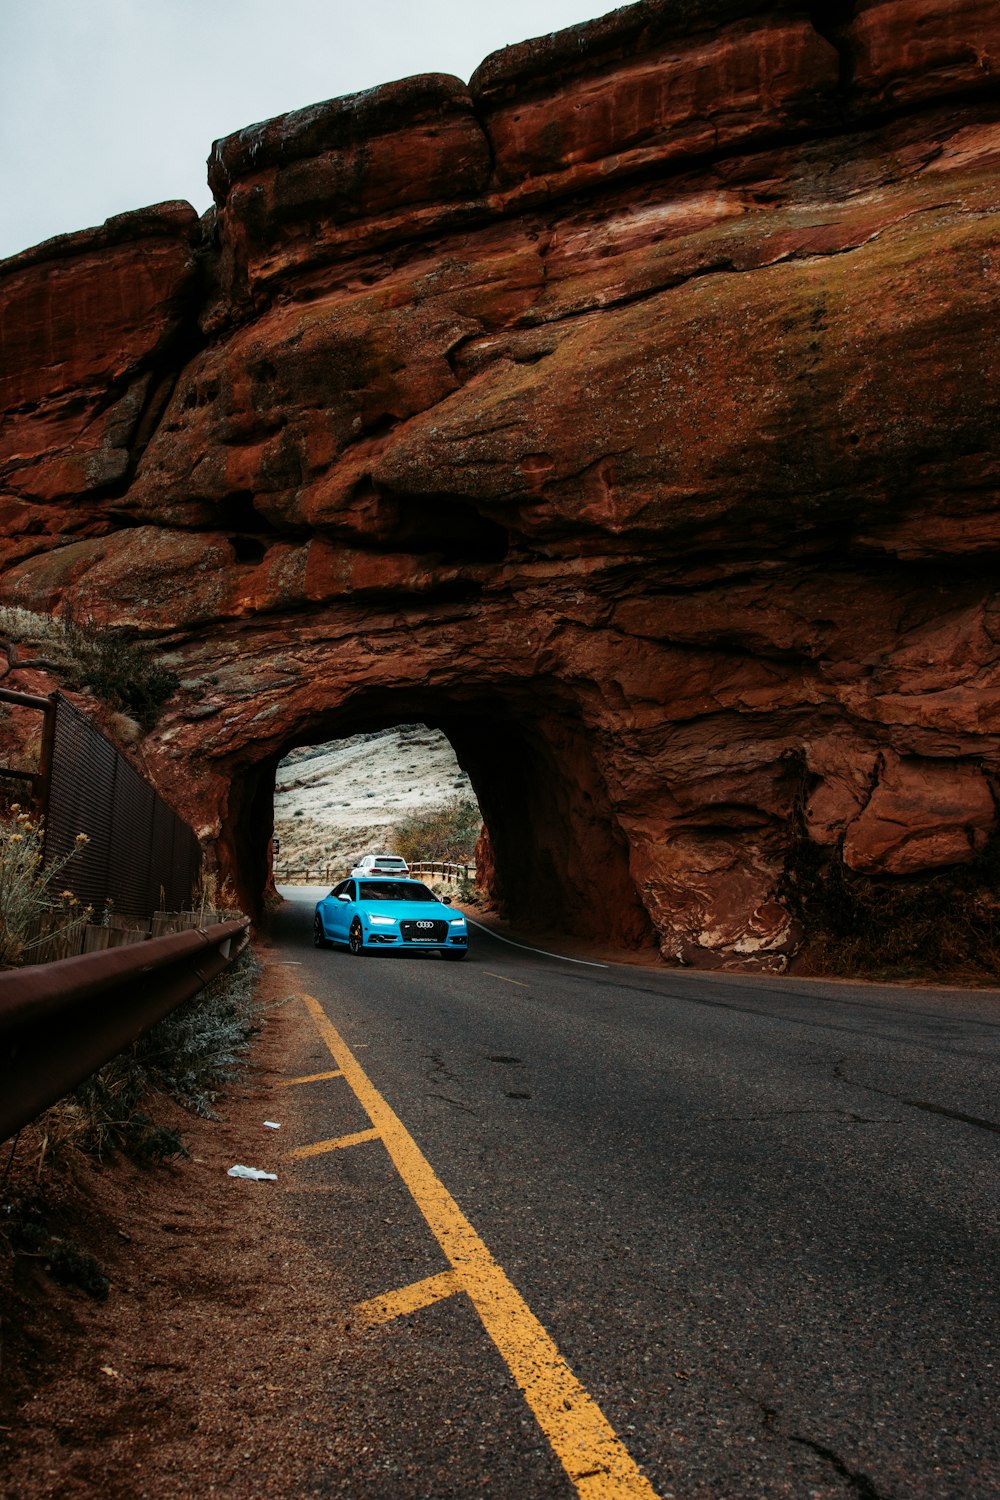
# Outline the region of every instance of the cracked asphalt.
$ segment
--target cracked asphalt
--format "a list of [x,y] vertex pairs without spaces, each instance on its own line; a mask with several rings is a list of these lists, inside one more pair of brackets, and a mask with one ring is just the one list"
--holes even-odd
[[[1000,1493],[998,1281],[1000,994],[710,975],[623,966],[585,967],[521,951],[476,931],[468,963],[452,965],[426,954],[364,958],[310,948],[311,903],[292,900],[279,912],[272,938],[296,989],[312,994],[659,1495],[680,1500],[856,1497],[871,1500],[993,1500]],[[371,1461],[339,1482],[317,1477],[317,1493],[546,1497],[575,1493],[470,1303],[454,1295],[367,1332],[339,1373],[338,1418]],[[358,1302],[439,1274],[447,1261],[380,1144],[371,1142],[297,1161],[291,1195],[300,1233],[341,1268]],[[364,1129],[365,1115],[341,1078],[296,1087],[294,1129],[301,1144]],[[307,1034],[292,1070],[306,1077],[332,1065]]]

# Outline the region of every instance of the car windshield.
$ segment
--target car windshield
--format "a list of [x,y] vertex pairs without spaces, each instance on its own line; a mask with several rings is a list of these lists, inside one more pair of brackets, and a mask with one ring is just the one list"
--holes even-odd
[[418,882],[386,880],[365,880],[360,882],[360,900],[366,902],[396,902],[437,903],[438,898],[425,886]]

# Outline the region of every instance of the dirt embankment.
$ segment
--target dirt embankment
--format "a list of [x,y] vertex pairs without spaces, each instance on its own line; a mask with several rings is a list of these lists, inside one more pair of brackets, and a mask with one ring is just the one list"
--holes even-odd
[[[335,1433],[328,1420],[330,1371],[346,1355],[349,1308],[339,1289],[335,1257],[321,1263],[301,1241],[284,1212],[281,1157],[294,1110],[293,1090],[278,1090],[276,1083],[307,1022],[296,1003],[285,1004],[293,972],[268,967],[261,986],[268,1017],[245,1080],[220,1103],[218,1123],[189,1115],[159,1096],[152,1105],[158,1122],[178,1128],[191,1154],[188,1160],[143,1167],[118,1155],[101,1163],[68,1148],[40,1150],[45,1130],[25,1130],[0,1198],[5,1208],[0,1224],[0,1468],[6,1500],[149,1497],[219,1494],[238,1498],[312,1494],[316,1472],[339,1470]],[[277,1183],[231,1180],[226,1169],[238,1162],[278,1171]],[[264,1129],[264,1119],[285,1120],[284,1133]]]

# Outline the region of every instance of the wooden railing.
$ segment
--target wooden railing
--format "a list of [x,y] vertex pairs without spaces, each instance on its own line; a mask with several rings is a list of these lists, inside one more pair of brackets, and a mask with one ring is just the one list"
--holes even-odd
[[475,882],[477,867],[473,864],[460,864],[438,861],[418,861],[410,864],[410,876],[421,877],[425,876],[438,877],[450,882],[455,881]]
[[[275,880],[280,884],[331,885],[346,877],[349,872],[338,866],[327,865],[314,867],[277,865],[274,872]],[[472,864],[460,864],[438,861],[416,861],[409,864],[409,875],[414,878],[438,878],[449,882],[466,881],[474,884],[476,877],[476,866]],[[382,878],[390,878],[383,873]]]
[[41,913],[34,923],[21,962],[28,965],[35,965],[118,948],[182,932],[201,929],[232,919],[233,914],[212,909],[176,912],[158,911],[149,920],[111,912],[104,922],[73,922],[64,908]]

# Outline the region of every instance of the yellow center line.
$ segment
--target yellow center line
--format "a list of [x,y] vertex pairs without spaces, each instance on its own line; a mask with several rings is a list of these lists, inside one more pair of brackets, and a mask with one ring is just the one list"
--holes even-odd
[[520,981],[487,971],[483,971],[487,977],[493,977],[507,983],[517,985],[521,987],[531,987],[527,983]]
[[550,1335],[536,1318],[453,1199],[395,1113],[371,1083],[314,996],[302,994],[302,998],[328,1050],[367,1113],[395,1165],[496,1346],[578,1494],[586,1500],[656,1500],[655,1492],[602,1412],[564,1360]]
[[324,1072],[287,1079],[277,1081],[276,1086],[284,1087],[343,1077],[341,1070],[337,1069]]
[[378,1129],[370,1128],[355,1133],[294,1148],[288,1154],[290,1158],[301,1159],[353,1146],[380,1138]]
[[396,1291],[372,1298],[356,1305],[355,1311],[371,1324],[386,1322],[421,1309],[464,1290],[463,1284],[452,1269],[411,1284]]

